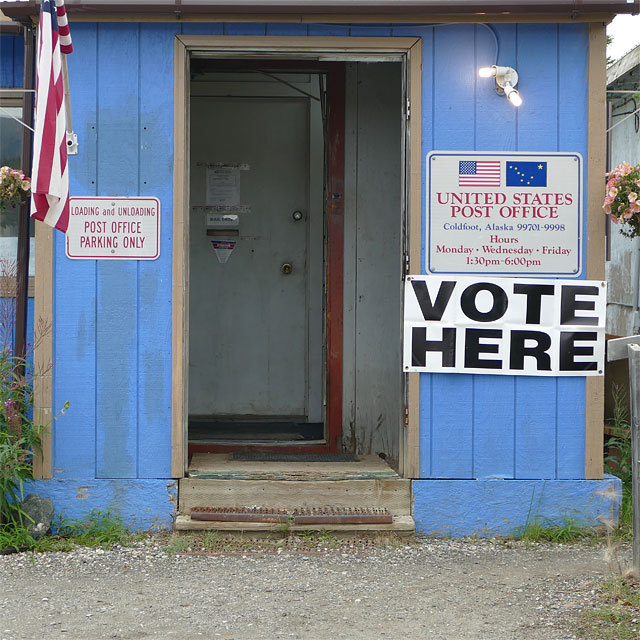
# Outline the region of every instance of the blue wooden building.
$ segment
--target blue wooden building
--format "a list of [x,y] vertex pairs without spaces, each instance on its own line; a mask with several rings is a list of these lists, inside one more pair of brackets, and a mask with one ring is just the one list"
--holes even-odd
[[[617,12],[637,12],[639,3],[620,0],[571,2],[383,1],[127,1],[66,0],[75,52],[68,59],[73,125],[79,152],[69,157],[73,224],[82,224],[68,237],[35,223],[35,316],[50,318],[54,329],[35,357],[55,363],[50,376],[37,378],[37,411],[53,418],[68,401],[70,410],[55,420],[37,468],[36,492],[53,497],[56,510],[74,518],[94,508],[110,509],[137,528],[188,523],[193,506],[308,507],[318,505],[385,507],[422,534],[506,534],[534,518],[557,522],[566,516],[589,525],[616,512],[618,481],[602,475],[603,377],[522,376],[455,373],[402,373],[403,288],[405,275],[424,273],[429,223],[427,155],[434,150],[464,154],[574,154],[581,159],[580,280],[604,278],[605,25]],[[106,200],[122,207],[136,198],[157,199],[156,255],[123,254],[86,226],[86,208]],[[22,34],[2,33],[0,76],[3,88],[20,87],[23,70]],[[268,462],[251,455],[284,452],[294,455],[355,453],[363,467]],[[522,105],[516,109],[478,69],[494,65],[516,69]],[[30,1],[0,4],[14,24],[31,25],[39,6]],[[109,249],[97,257],[86,249]]]

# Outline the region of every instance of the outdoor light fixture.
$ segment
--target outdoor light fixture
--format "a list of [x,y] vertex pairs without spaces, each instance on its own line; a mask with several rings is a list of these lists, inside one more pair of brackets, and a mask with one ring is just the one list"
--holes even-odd
[[479,69],[479,76],[487,78],[494,77],[495,81],[495,87],[498,94],[505,95],[514,106],[518,107],[523,103],[519,93],[515,88],[518,82],[518,75],[514,68],[502,66],[493,65],[489,67],[484,67]]

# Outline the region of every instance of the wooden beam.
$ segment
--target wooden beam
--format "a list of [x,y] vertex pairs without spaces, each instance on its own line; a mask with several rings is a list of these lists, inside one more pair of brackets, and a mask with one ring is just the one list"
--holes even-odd
[[174,42],[174,190],[173,213],[173,269],[172,292],[172,402],[171,469],[172,477],[179,478],[184,476],[187,460],[186,424],[187,416],[188,380],[186,366],[188,355],[188,334],[186,330],[187,324],[188,306],[186,298],[188,271],[188,203],[189,199],[188,144],[189,131],[188,120],[188,102],[187,79],[188,56],[185,44],[177,37]]
[[53,338],[53,228],[38,222],[35,229],[35,280],[34,323],[36,333],[40,323],[47,324],[51,329],[34,344],[34,420],[38,419],[41,424],[49,425],[42,435],[42,455],[34,455],[33,470],[34,479],[48,479],[52,477],[52,440],[53,394],[52,390]]
[[326,205],[327,225],[327,288],[326,311],[327,351],[326,376],[326,431],[325,435],[330,451],[341,451],[342,439],[343,360],[343,285],[344,265],[344,182],[345,160],[345,68],[344,63],[334,63],[328,75],[328,132]]
[[[587,220],[586,275],[588,279],[603,280],[605,276],[605,216],[602,210],[605,189],[606,153],[606,39],[605,24],[590,24],[589,33],[588,79],[588,150],[587,171]],[[585,435],[585,479],[601,479],[603,475],[604,377],[586,377]]]
[[179,510],[181,514],[188,514],[193,507],[239,507],[254,505],[277,509],[289,509],[318,506],[386,508],[394,515],[409,515],[411,511],[411,482],[406,479],[317,480],[312,482],[284,480],[241,480],[184,478],[179,481]]
[[[422,43],[419,39],[409,50],[408,57],[409,71],[409,94],[411,109],[409,124],[409,146],[408,206],[409,218],[408,225],[409,241],[409,269],[411,274],[421,274],[422,254],[421,250],[422,228],[422,149],[421,145],[422,117]],[[419,421],[420,405],[419,382],[421,374],[407,374],[407,396],[408,418],[405,454],[404,477],[413,478],[420,478],[419,459],[419,445],[420,425]]]
[[180,515],[176,518],[175,529],[179,531],[213,530],[240,533],[268,532],[279,533],[286,531],[296,532],[303,531],[331,531],[336,534],[345,533],[374,533],[385,532],[403,534],[409,534],[415,532],[415,524],[413,519],[410,515],[400,516],[395,516],[391,524],[308,524],[293,525],[277,523],[247,522],[223,522],[191,520],[189,516]]

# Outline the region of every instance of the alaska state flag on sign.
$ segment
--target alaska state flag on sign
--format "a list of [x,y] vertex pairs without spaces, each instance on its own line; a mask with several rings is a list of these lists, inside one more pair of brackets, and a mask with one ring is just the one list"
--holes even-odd
[[547,162],[533,162],[507,161],[506,166],[506,186],[531,187],[547,187]]

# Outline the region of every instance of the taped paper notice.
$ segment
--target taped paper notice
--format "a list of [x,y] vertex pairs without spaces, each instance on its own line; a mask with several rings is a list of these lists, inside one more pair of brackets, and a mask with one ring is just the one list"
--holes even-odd
[[207,168],[206,181],[206,205],[215,206],[235,207],[240,205],[240,169],[237,167],[211,167]]
[[236,245],[236,241],[230,240],[212,240],[211,243],[214,249],[219,262],[223,264],[227,262],[232,252]]

